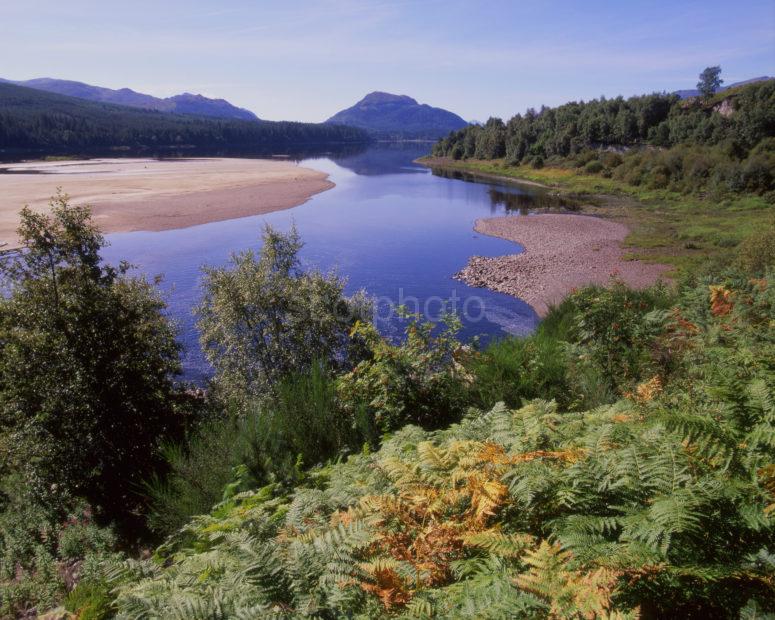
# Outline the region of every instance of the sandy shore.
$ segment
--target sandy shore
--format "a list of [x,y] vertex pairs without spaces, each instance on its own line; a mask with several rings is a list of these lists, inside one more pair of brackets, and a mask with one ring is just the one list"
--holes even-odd
[[477,220],[475,231],[517,242],[526,250],[521,254],[490,258],[476,256],[471,258],[467,266],[455,276],[469,285],[488,288],[518,297],[532,306],[539,316],[545,316],[550,306],[557,304],[573,290],[591,284],[609,284],[613,274],[633,288],[641,288],[655,283],[670,267],[622,259],[623,251],[620,244],[629,232],[625,225],[591,216],[567,214],[541,214],[526,216],[512,216]]
[[99,159],[82,161],[34,162],[15,164],[0,164],[0,241],[9,243],[7,247],[15,247],[19,211],[26,204],[37,211],[46,209],[50,198],[60,186],[74,204],[92,205],[95,223],[106,233],[143,230],[158,231],[266,213],[299,205],[317,193],[333,187],[325,173],[301,167],[289,161],[219,158],[193,158],[174,160],[132,159]]

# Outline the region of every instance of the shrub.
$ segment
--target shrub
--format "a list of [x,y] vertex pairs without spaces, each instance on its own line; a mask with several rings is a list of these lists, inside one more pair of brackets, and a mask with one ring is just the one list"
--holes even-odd
[[748,273],[758,275],[762,275],[769,269],[775,267],[775,224],[766,229],[752,235],[743,240],[739,246],[737,260],[738,265]]
[[67,595],[64,601],[64,608],[75,615],[80,620],[105,620],[114,617],[113,597],[110,591],[110,587],[105,581],[100,582],[81,582]]
[[364,340],[369,356],[339,378],[337,390],[340,405],[354,423],[369,424],[383,432],[394,430],[408,423],[418,424],[427,428],[437,428],[458,419],[465,406],[465,381],[464,370],[456,360],[467,353],[455,337],[460,325],[457,317],[447,316],[444,320],[445,328],[435,335],[438,328],[432,323],[413,320],[407,325],[405,342],[394,346],[380,336],[372,324],[357,323],[353,333]]
[[512,407],[520,407],[524,401],[536,398],[557,399],[563,407],[571,404],[565,398],[570,395],[566,379],[567,364],[564,344],[559,340],[539,333],[526,338],[508,338],[497,341],[489,345],[481,354],[472,356],[466,367],[473,376],[471,383],[470,392],[474,405],[485,406],[490,403],[503,402]]
[[596,151],[592,150],[585,150],[575,155],[574,160],[576,167],[582,168],[593,161],[597,160],[598,155]]
[[764,193],[772,189],[775,178],[775,155],[771,154],[756,154],[751,156],[744,162],[741,173],[741,178],[743,183],[748,191],[756,193]]
[[4,492],[19,491],[0,505],[0,618],[25,617],[34,611],[41,613],[56,605],[67,591],[73,587],[87,570],[83,568],[89,563],[107,558],[117,544],[112,530],[98,527],[92,520],[91,511],[84,505],[77,505],[65,520],[57,520],[56,510],[48,512],[35,504],[25,501],[23,490],[17,486],[21,481],[8,479],[4,480]]
[[168,473],[164,476],[151,477],[145,484],[145,490],[150,499],[148,523],[152,531],[162,535],[168,535],[175,531],[194,515],[205,513],[222,498],[223,488],[233,479],[235,468],[245,464],[254,484],[265,481],[265,458],[260,449],[259,425],[254,413],[240,416],[231,411],[221,416],[214,415],[191,432],[184,442],[167,444],[162,450],[168,466]]
[[596,174],[601,172],[604,168],[603,163],[598,160],[592,160],[584,166],[584,171],[589,174]]
[[263,245],[258,256],[251,250],[232,256],[229,267],[205,269],[203,299],[196,311],[203,349],[207,358],[215,368],[215,384],[225,397],[237,399],[266,394],[281,378],[291,373],[308,371],[317,358],[334,367],[348,367],[354,347],[348,331],[356,321],[367,316],[370,308],[363,295],[347,298],[343,296],[344,281],[334,275],[302,271],[298,256],[302,243],[294,227],[287,235],[266,226],[263,236]]
[[61,526],[58,537],[57,548],[57,556],[63,560],[72,560],[82,558],[89,554],[104,553],[115,548],[117,542],[111,529],[97,526],[92,520],[91,511],[87,508],[82,507],[69,516]]
[[238,414],[236,405],[224,415],[214,415],[205,422],[182,443],[167,446],[164,452],[171,472],[166,476],[151,479],[146,486],[151,499],[150,526],[157,534],[169,535],[195,515],[205,513],[223,498],[223,488],[236,480],[231,490],[243,490],[271,482],[290,484],[300,482],[302,468],[324,463],[359,447],[367,439],[377,440],[371,429],[359,427],[340,411],[337,404],[335,380],[321,363],[315,363],[308,372],[292,374],[280,380],[271,396],[241,401]]
[[[371,436],[371,427],[359,427],[359,420],[352,420],[340,411],[337,395],[337,383],[335,379],[322,363],[315,363],[308,373],[291,375],[281,382],[271,400],[263,405],[260,416],[262,429],[261,436],[265,451],[271,456],[274,470],[290,472],[301,464],[307,467],[325,463],[329,458],[336,457],[349,449],[358,447],[366,437]],[[284,460],[285,467],[279,467]]]
[[568,303],[575,306],[575,324],[571,331],[571,341],[585,348],[581,355],[588,353],[608,380],[611,389],[615,391],[627,389],[636,380],[648,373],[667,370],[656,365],[669,363],[654,358],[656,340],[663,326],[664,316],[656,311],[668,309],[672,299],[665,286],[657,286],[640,291],[630,289],[615,280],[611,287],[588,287],[574,294]]
[[623,158],[619,153],[610,151],[604,151],[600,158],[603,164],[606,168],[611,169],[615,168],[619,166],[623,163]]

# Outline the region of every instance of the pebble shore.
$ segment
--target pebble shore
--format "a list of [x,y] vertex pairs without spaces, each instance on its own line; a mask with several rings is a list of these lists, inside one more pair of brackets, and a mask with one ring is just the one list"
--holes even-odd
[[478,220],[474,228],[477,232],[510,240],[524,247],[523,253],[492,258],[477,256],[471,257],[466,267],[456,274],[455,278],[475,287],[484,287],[518,297],[531,305],[539,316],[544,317],[551,306],[559,303],[575,289],[591,284],[608,285],[614,277],[634,288],[644,288],[663,278],[668,266],[623,259],[621,243],[628,234],[627,227],[619,223],[595,217],[572,214],[538,214],[522,216],[510,216]]

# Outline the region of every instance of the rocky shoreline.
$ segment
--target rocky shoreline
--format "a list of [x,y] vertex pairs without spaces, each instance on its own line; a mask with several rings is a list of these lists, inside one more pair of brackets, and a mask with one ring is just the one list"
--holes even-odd
[[523,216],[510,216],[478,220],[474,228],[477,232],[510,240],[523,246],[524,253],[491,258],[478,256],[471,257],[466,267],[456,274],[455,278],[475,287],[484,287],[518,297],[531,305],[539,316],[544,317],[551,306],[558,304],[575,289],[591,284],[608,285],[615,278],[634,288],[644,288],[662,279],[669,266],[624,259],[621,243],[628,234],[627,227],[619,223],[591,216],[571,214],[538,214]]

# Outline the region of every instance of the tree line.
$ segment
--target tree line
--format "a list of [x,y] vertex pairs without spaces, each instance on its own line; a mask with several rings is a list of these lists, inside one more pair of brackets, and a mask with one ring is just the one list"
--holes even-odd
[[[626,180],[636,185],[645,184],[656,188],[669,187],[680,190],[715,187],[725,191],[752,191],[763,193],[771,190],[775,169],[775,79],[744,86],[712,95],[685,100],[671,94],[653,94],[628,98],[596,99],[586,102],[572,102],[553,108],[530,109],[524,114],[518,114],[504,123],[500,118],[490,118],[483,126],[473,125],[452,133],[434,146],[433,155],[457,160],[474,159],[487,160],[502,159],[509,165],[577,164],[582,157],[581,166],[589,163],[588,151],[611,151],[620,153],[624,158],[638,158],[635,171]],[[621,157],[591,167],[587,172],[615,176],[613,171],[622,161]]]
[[345,126],[281,121],[249,121],[211,118],[167,113],[92,102],[7,84],[0,84],[0,148],[52,148],[197,146],[210,147],[225,146],[248,147],[268,145],[325,143],[334,142],[367,142],[369,138],[364,130]]

